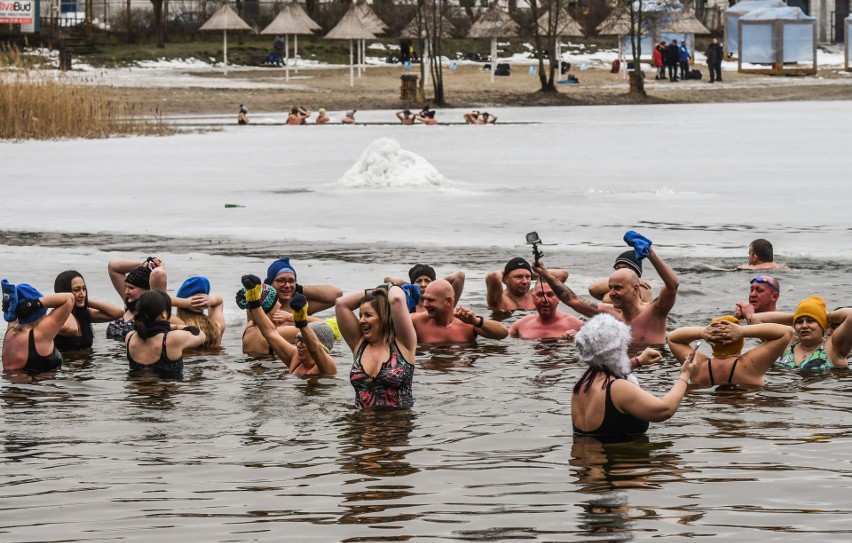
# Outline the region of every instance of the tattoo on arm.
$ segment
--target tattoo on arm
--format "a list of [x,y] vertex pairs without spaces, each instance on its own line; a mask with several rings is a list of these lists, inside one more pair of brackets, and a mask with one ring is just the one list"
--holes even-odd
[[573,299],[576,295],[572,290],[563,283],[559,282],[559,283],[551,287],[554,292],[559,299],[563,302],[567,304]]

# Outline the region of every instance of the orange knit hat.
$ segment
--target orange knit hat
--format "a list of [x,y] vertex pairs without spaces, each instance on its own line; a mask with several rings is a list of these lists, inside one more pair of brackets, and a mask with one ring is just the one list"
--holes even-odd
[[825,301],[819,296],[812,296],[799,302],[794,317],[794,323],[800,318],[804,316],[812,317],[821,327],[824,332],[827,328],[827,314]]
[[[739,354],[744,347],[744,339],[740,339],[739,341],[725,345],[712,343],[711,344],[713,355],[720,358],[732,356]],[[714,318],[710,323],[725,321],[739,324],[739,321],[736,317],[729,315]]]

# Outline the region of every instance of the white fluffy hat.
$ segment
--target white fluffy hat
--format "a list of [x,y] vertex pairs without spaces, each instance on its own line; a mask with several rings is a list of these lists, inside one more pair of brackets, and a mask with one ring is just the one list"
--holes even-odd
[[597,315],[584,324],[575,337],[575,343],[579,352],[579,360],[586,363],[592,368],[607,371],[616,377],[625,378],[631,373],[631,366],[627,351],[631,338],[631,331],[630,327],[609,314],[603,313]]

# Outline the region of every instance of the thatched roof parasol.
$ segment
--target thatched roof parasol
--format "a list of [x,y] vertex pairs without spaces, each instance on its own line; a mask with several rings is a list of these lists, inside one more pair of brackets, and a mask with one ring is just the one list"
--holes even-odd
[[387,25],[379,18],[366,2],[365,0],[358,0],[354,5],[356,9],[356,13],[365,23],[368,28],[375,34],[384,34],[388,29]]
[[596,29],[598,35],[615,35],[617,36],[629,34],[631,29],[629,16],[624,11],[613,11],[605,20],[600,23]]
[[[418,27],[417,17],[414,17],[406,27],[404,27],[400,34],[400,37],[410,39],[419,39],[421,36]],[[456,28],[446,17],[442,17],[441,28],[441,38],[450,38],[456,32]]]
[[675,20],[661,31],[665,33],[703,34],[709,34],[711,33],[695,16],[691,10],[684,10],[674,19]]
[[212,30],[251,30],[251,27],[225,2],[214,14],[210,19],[201,26],[199,30],[205,31]]
[[226,2],[217,10],[211,18],[200,27],[201,31],[216,30],[223,30],[223,63],[227,67],[227,30],[251,30],[251,27],[243,20],[239,16]]
[[[338,23],[325,37],[327,39],[346,39],[350,40],[350,87],[354,87],[353,60],[353,40],[359,40],[359,49],[360,47],[360,40],[375,39],[376,37],[357,14],[356,7],[353,5],[344,15]],[[360,76],[360,59],[359,57],[359,78]]]
[[468,33],[468,38],[498,38],[517,37],[519,34],[519,27],[506,12],[502,11],[495,3],[486,11],[481,16],[471,27]]
[[262,30],[259,34],[268,35],[266,34],[277,35],[288,35],[292,34],[297,35],[312,35],[312,29],[308,26],[304,20],[295,15],[288,4],[284,8],[267,27]]
[[321,30],[321,26],[310,17],[302,6],[297,0],[293,0],[286,5],[284,9],[289,11],[293,17],[300,20],[310,29],[314,31]]
[[[583,37],[584,33],[581,26],[574,20],[563,6],[558,12],[556,37]],[[544,34],[548,33],[549,17],[549,13],[545,13],[538,19],[538,30]]]

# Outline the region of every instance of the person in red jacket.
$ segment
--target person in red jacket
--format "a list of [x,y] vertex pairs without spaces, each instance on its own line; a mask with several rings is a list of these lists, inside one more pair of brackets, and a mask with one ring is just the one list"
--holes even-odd
[[657,72],[655,76],[655,80],[665,79],[665,67],[664,69],[662,50],[665,46],[665,42],[655,44],[655,48],[653,52],[653,65]]

